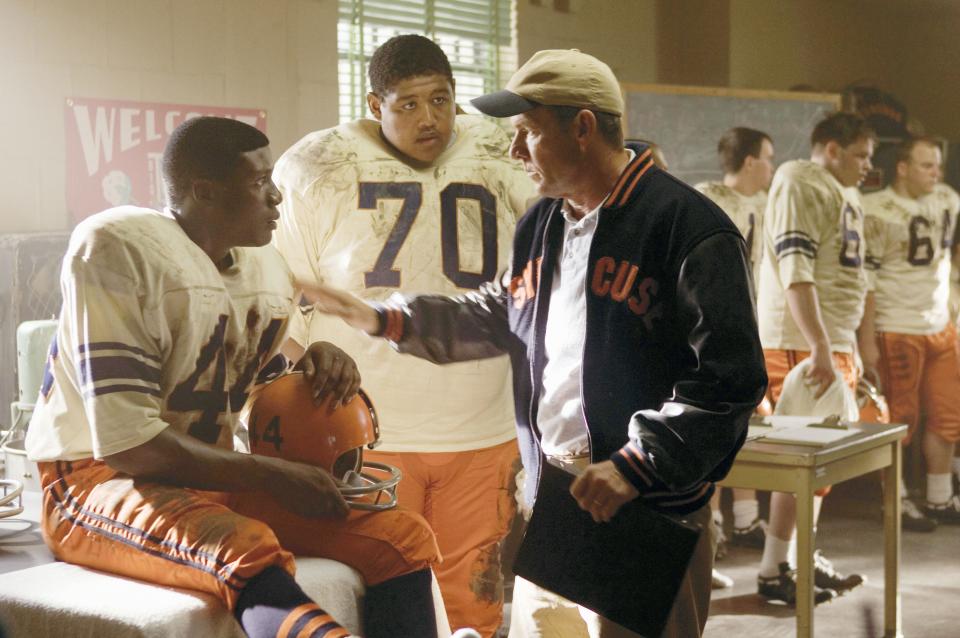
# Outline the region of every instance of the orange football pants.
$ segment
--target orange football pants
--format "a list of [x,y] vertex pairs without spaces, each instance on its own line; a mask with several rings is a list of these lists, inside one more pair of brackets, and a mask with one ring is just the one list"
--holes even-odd
[[153,583],[214,593],[232,610],[248,581],[267,567],[275,565],[295,574],[293,553],[335,559],[357,569],[369,586],[431,566],[440,559],[434,536],[421,515],[401,509],[376,512],[351,511],[346,520],[306,519],[288,512],[261,492],[223,494],[199,491],[135,480],[108,467],[102,460],[39,463],[43,493],[42,533],[47,544],[60,560]]
[[931,335],[911,335],[895,333],[878,333],[878,342],[881,354],[880,371],[884,394],[889,406],[892,422],[907,424],[910,429],[902,444],[908,445],[919,425],[921,410],[925,415],[925,427],[949,442],[957,442],[960,438],[960,367],[958,364],[956,328],[950,324],[944,331]]
[[[764,349],[765,364],[768,377],[768,386],[766,397],[772,410],[775,406],[782,392],[784,379],[789,371],[802,361],[810,356],[810,351],[770,349]],[[852,354],[846,353],[832,352],[833,364],[840,372],[848,387],[855,393],[859,377]],[[831,488],[827,486],[816,491],[817,496],[825,496],[829,493]]]
[[472,626],[485,638],[493,636],[501,625],[503,606],[503,577],[500,558],[502,540],[510,530],[516,511],[514,478],[519,468],[519,454],[516,440],[492,447],[470,451],[445,453],[365,452],[364,458],[398,466],[404,474],[397,491],[400,505],[423,515],[436,535],[443,561],[434,567],[452,630]]

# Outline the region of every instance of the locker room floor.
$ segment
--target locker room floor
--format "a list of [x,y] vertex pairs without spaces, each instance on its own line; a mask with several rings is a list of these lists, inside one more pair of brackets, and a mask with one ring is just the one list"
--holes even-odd
[[[881,493],[878,479],[866,477],[835,486],[832,495],[826,499],[821,517],[817,545],[842,573],[856,571],[868,575],[868,582],[856,590],[816,608],[814,623],[815,635],[849,638],[877,638],[883,635],[883,534],[880,510]],[[904,635],[914,638],[940,638],[960,635],[960,612],[956,609],[960,594],[960,526],[941,526],[934,533],[903,532],[901,538],[901,572],[902,620]],[[733,588],[714,591],[704,638],[728,638],[732,636],[753,636],[774,638],[795,636],[795,609],[767,601],[756,594],[756,573],[761,555],[760,550],[729,546],[728,554],[716,567],[734,580]],[[765,516],[766,498],[761,494],[761,512]],[[729,519],[729,501],[724,504]]]

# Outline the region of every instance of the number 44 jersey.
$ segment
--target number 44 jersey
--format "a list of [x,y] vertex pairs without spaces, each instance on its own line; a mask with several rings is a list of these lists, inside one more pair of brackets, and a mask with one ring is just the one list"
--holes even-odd
[[51,346],[37,407],[29,427],[26,444],[30,458],[43,461],[100,458],[143,444],[170,426],[209,443],[232,449],[238,417],[259,369],[279,348],[294,301],[292,274],[274,247],[233,249],[229,266],[219,271],[209,257],[190,239],[170,215],[130,206],[112,209],[84,220],[73,232],[60,277],[64,302],[56,336]]
[[[516,220],[533,194],[532,184],[518,163],[508,157],[509,138],[498,127],[477,116],[459,115],[451,144],[431,166],[419,166],[403,161],[381,135],[378,121],[360,120],[307,135],[282,156],[273,175],[284,197],[276,243],[298,280],[308,284],[318,282],[348,290],[369,301],[382,301],[395,292],[454,294],[466,293],[495,278],[508,262]],[[515,437],[508,361],[504,358],[439,366],[394,352],[386,340],[370,338],[336,320],[312,314],[307,325],[292,327],[292,336],[303,345],[320,339],[336,343],[356,359],[365,387],[376,407],[382,427],[384,451],[400,452],[453,452],[490,447]]]
[[956,192],[946,184],[938,184],[933,193],[916,199],[899,195],[891,188],[864,196],[866,251],[866,266],[870,287],[875,291],[876,325],[879,331],[906,334],[935,334],[945,329],[949,321],[948,307],[951,263],[950,253],[960,200]]

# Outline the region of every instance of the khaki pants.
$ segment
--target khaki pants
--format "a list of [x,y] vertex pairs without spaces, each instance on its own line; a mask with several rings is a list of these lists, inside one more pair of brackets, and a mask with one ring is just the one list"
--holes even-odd
[[[636,638],[638,635],[570,601],[517,576],[514,585],[509,638]],[[716,543],[709,504],[690,514],[675,517],[679,520],[702,527],[703,532],[678,593],[662,636],[664,638],[688,638],[701,636],[707,619],[711,592],[711,574]]]

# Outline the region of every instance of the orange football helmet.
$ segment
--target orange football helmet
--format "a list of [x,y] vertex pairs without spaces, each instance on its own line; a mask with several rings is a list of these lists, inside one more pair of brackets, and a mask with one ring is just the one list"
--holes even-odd
[[[400,469],[390,465],[363,461],[362,454],[364,445],[372,449],[379,444],[379,428],[375,410],[368,396],[361,390],[353,400],[333,411],[329,409],[329,398],[318,406],[313,402],[311,385],[301,372],[292,372],[278,377],[258,389],[250,398],[247,411],[247,421],[251,453],[320,466],[342,483],[340,490],[350,507],[362,510],[383,510],[395,507],[397,503],[396,486],[401,478]],[[378,479],[371,471],[383,474],[386,478]]]
[[887,402],[879,388],[865,378],[861,377],[858,381],[856,393],[856,397],[859,410],[859,422],[882,423],[890,423],[890,414]]

